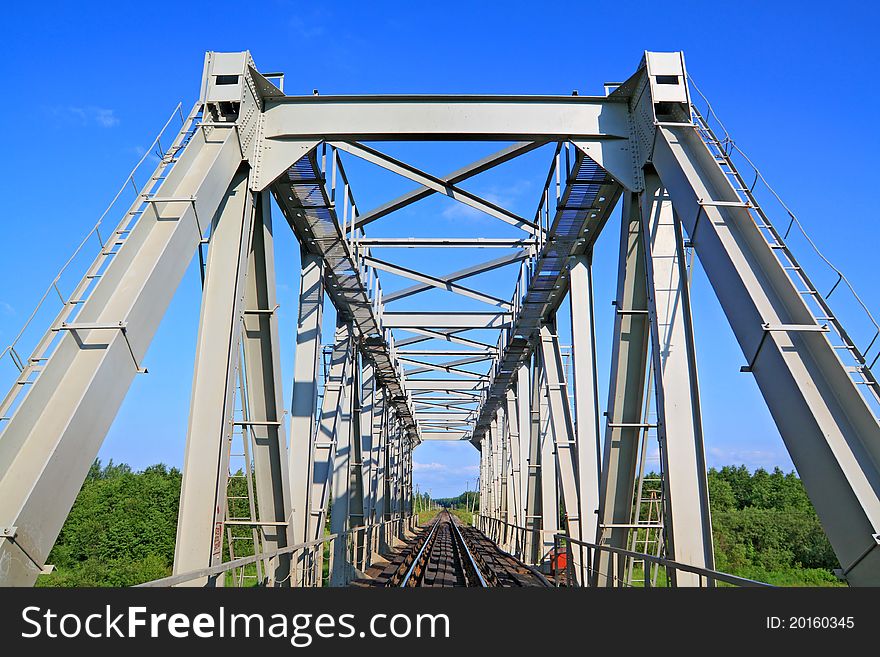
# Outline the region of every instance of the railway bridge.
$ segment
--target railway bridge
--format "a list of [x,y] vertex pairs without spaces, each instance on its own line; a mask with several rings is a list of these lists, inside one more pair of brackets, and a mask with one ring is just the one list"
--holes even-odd
[[[597,96],[366,96],[286,95],[282,73],[260,72],[248,52],[208,52],[198,101],[187,114],[178,108],[153,145],[159,159],[152,172],[141,162],[73,256],[87,259],[77,280],[65,288],[57,276],[26,326],[1,357],[16,364],[15,380],[0,403],[0,585],[32,585],[41,571],[92,462],[135,377],[144,376],[146,351],[192,259],[199,256],[202,291],[173,575],[151,585],[694,586],[756,583],[715,572],[689,280],[693,258],[697,258],[742,350],[744,375],[754,377],[841,564],[840,576],[852,585],[880,585],[880,388],[873,374],[880,328],[861,304],[870,332],[861,343],[835,304],[845,294],[860,303],[844,274],[823,259],[834,284],[821,290],[788,243],[803,227],[787,208],[778,226],[765,205],[772,191],[708,109],[699,111],[682,53],[647,52],[632,76]],[[413,450],[430,440],[466,441],[480,452],[479,509],[471,527],[445,512],[419,526],[413,510]],[[621,223],[608,401],[600,415],[592,271],[596,241],[618,207]],[[292,404],[285,405],[280,364],[274,238],[289,228],[302,248]],[[468,181],[524,158],[544,158],[534,214],[523,215],[472,191]],[[432,196],[443,196],[482,218],[461,235],[430,234],[393,218]],[[448,147],[493,143],[493,152],[448,174],[432,173],[396,155],[403,142],[441,142]],[[369,210],[360,205],[345,167],[374,167],[409,183],[411,190]],[[493,256],[441,275],[427,265],[488,252]],[[561,344],[557,312],[570,299],[571,345]],[[650,443],[660,451],[658,481],[649,481],[644,458]],[[326,303],[336,317],[334,338],[322,345]],[[417,250],[425,267],[393,261],[404,250]],[[44,327],[33,318],[51,313]]]

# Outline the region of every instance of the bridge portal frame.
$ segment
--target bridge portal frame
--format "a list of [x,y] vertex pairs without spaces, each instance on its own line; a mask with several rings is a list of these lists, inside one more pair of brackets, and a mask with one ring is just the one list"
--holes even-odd
[[[259,505],[259,549],[270,550],[320,536],[331,496],[331,525],[340,532],[372,517],[396,518],[411,513],[412,451],[421,441],[437,437],[470,440],[481,452],[481,513],[519,518],[532,534],[556,530],[556,495],[561,493],[565,525],[572,538],[626,548],[638,437],[648,427],[640,413],[652,379],[661,449],[666,555],[706,569],[714,566],[691,314],[684,260],[685,236],[700,260],[775,420],[851,585],[880,583],[880,424],[775,250],[753,218],[757,206],[743,195],[692,109],[682,53],[646,53],[637,73],[607,96],[287,96],[262,74],[247,53],[207,53],[199,102],[162,164],[157,189],[140,194],[129,212],[141,218],[119,238],[115,256],[76,303],[75,319],[51,326],[58,342],[50,356],[30,359],[28,393],[7,395],[0,456],[0,584],[27,585],[35,581],[117,411],[192,255],[209,241],[199,336],[200,351],[194,378],[175,571],[214,567],[222,557],[230,432],[239,425],[260,448],[253,454]],[[500,265],[492,262],[442,277],[395,268],[417,281],[414,287],[384,296],[378,272],[395,266],[372,255],[362,228],[399,208],[438,192],[525,232],[515,244],[520,270],[512,299],[496,299],[457,281]],[[303,264],[290,444],[285,445],[272,294],[270,193],[302,246]],[[601,458],[589,264],[595,241],[622,196],[624,215],[610,396]],[[557,151],[534,219],[516,214],[462,188],[458,183],[532,150],[555,143]],[[513,141],[513,145],[444,177],[429,174],[362,143],[389,140]],[[419,183],[419,189],[367,213],[360,213],[338,156],[341,151]],[[456,362],[439,367],[448,377],[431,380],[416,376],[439,366],[403,357],[401,347],[437,338],[491,357],[489,373],[475,377]],[[399,313],[385,305],[435,286],[497,306],[493,313]],[[555,314],[567,291],[585,303],[573,309],[575,342],[573,415],[560,347],[554,332]],[[325,293],[337,309],[337,334],[319,413],[317,409],[322,305]],[[283,586],[290,565],[280,559],[269,565],[269,581]],[[474,328],[499,332],[495,345],[461,335]],[[238,419],[233,401],[237,391],[251,400],[247,417]],[[330,581],[344,584],[346,563],[340,550]],[[871,369],[863,367],[867,396],[880,397]],[[437,404],[455,417],[437,419]],[[395,341],[401,328],[417,336]],[[595,573],[608,574],[600,559]]]

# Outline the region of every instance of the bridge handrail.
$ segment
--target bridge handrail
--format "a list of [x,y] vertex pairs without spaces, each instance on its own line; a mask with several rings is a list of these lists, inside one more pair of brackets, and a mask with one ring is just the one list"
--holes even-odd
[[[400,517],[354,528],[345,532],[325,535],[321,538],[306,542],[236,559],[213,566],[194,570],[138,584],[136,587],[171,587],[198,579],[215,576],[262,561],[267,561],[282,556],[302,551],[304,554],[308,550],[327,544],[331,544],[338,539],[346,540],[350,537],[354,538],[358,535],[384,528],[389,525],[394,526],[405,522],[410,528],[419,522],[417,514],[404,517]],[[313,581],[310,586],[320,586],[320,581]],[[353,549],[357,552],[358,544],[355,540]],[[366,561],[366,549],[364,558]],[[331,549],[331,560],[333,554]]]
[[134,185],[134,178],[141,166],[153,152],[153,148],[160,145],[160,140],[176,115],[180,117],[182,125],[186,123],[181,112],[182,104],[179,102],[155,138],[145,150],[140,159],[125,179],[114,197],[96,222],[86,234],[72,254],[65,262],[46,289],[36,306],[14,338],[0,353],[0,359],[13,351],[51,293],[55,289],[61,278],[73,261],[82,251],[92,236],[98,234],[100,239],[99,230],[104,220],[116,204],[123,192],[130,184]]
[[[588,549],[587,566],[588,573],[597,573],[596,569],[590,564],[589,550],[594,550],[598,552],[604,551],[609,553],[642,560],[653,563],[671,570],[691,573],[715,582],[721,582],[744,587],[764,587],[775,588],[771,584],[737,576],[719,571],[686,564],[654,555],[632,551],[627,549],[587,542],[572,538],[564,533],[557,533],[554,537],[554,543],[558,546],[565,543],[568,560],[568,565],[572,563],[571,545],[577,545]],[[647,577],[646,582],[651,581]]]
[[[587,549],[586,558],[580,568],[582,581],[584,573],[592,580],[594,575],[601,575],[593,565],[593,551],[607,553],[617,556],[643,560],[671,570],[692,573],[713,582],[721,582],[743,587],[772,587],[774,585],[714,570],[686,564],[662,557],[621,548],[578,540],[556,530],[531,529],[494,517],[482,515],[476,515],[480,525],[487,525],[483,531],[489,531],[487,535],[504,549],[504,544],[511,542],[508,530],[522,532],[522,536],[553,534],[554,554],[559,554],[560,549],[566,549],[567,562],[565,567],[568,572],[566,579],[572,583],[578,581],[574,576],[574,556],[571,549],[572,544]],[[650,587],[650,578],[646,577],[646,588]],[[615,577],[615,581],[623,582],[622,578]],[[523,545],[527,540],[521,540],[518,544]],[[505,529],[503,536],[498,529]],[[546,558],[550,555],[546,554],[542,558]]]

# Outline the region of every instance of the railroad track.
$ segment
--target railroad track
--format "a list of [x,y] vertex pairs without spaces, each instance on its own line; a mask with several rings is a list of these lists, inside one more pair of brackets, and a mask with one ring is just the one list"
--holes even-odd
[[443,509],[435,520],[418,534],[407,549],[385,569],[379,579],[380,585],[403,588],[416,587],[474,587],[483,588],[501,586],[549,586],[545,579],[504,552],[475,528],[465,526],[453,515]]

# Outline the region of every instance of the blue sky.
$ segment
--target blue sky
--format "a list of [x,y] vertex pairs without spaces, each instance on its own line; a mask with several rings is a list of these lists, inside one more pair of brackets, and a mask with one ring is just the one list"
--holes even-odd
[[[5,51],[0,66],[6,89],[4,151],[0,166],[0,211],[4,246],[0,269],[0,344],[7,345],[76,243],[94,222],[178,101],[189,107],[197,96],[204,50],[250,50],[261,70],[285,71],[287,93],[443,93],[602,94],[602,82],[623,80],[635,70],[643,50],[685,50],[688,69],[738,142],[765,173],[830,258],[841,265],[873,310],[880,310],[880,297],[873,262],[880,232],[876,222],[874,153],[878,152],[875,34],[879,10],[865,3],[839,2],[833,6],[809,2],[678,3],[672,10],[655,3],[353,3],[304,3],[274,1],[184,6],[177,3],[35,3],[6,8],[0,35]],[[100,455],[141,468],[159,461],[177,465],[182,462],[198,309],[198,273],[191,267],[146,359],[151,374],[137,378]],[[793,467],[750,376],[738,372],[743,358],[700,271],[694,277],[695,316],[709,463]],[[417,449],[416,483],[439,496],[458,494],[476,474],[477,454],[468,444],[430,444]],[[546,163],[537,156],[474,184],[473,189],[522,213],[533,212]],[[289,232],[279,231],[278,270],[286,396],[290,391],[299,253]],[[610,332],[617,225],[612,224],[600,239],[595,263],[601,368],[607,372],[607,350],[601,347]],[[404,227],[414,235],[429,217],[463,233],[484,231],[484,219],[438,204],[419,205],[370,234],[399,234]],[[398,145],[388,149],[440,175],[498,147],[475,145],[470,152],[444,147],[420,150]],[[391,178],[351,163],[350,170],[360,208],[367,209],[408,188]],[[512,278],[487,279],[484,288],[509,297]],[[11,363],[0,363],[0,382],[11,382]],[[458,268],[456,262],[436,262],[435,273]]]

